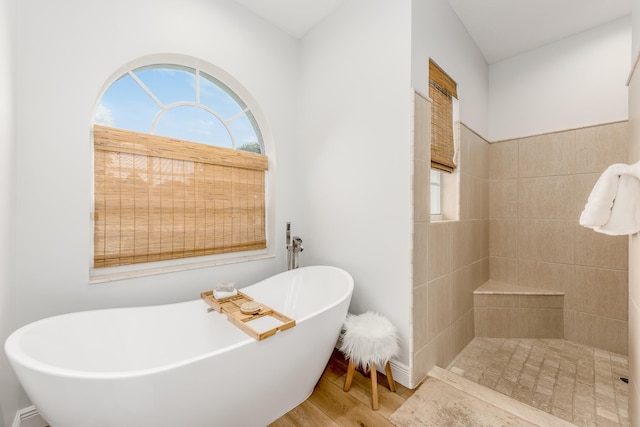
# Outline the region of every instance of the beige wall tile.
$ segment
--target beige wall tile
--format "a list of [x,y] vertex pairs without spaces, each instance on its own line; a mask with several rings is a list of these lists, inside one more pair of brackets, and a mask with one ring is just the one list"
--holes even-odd
[[466,313],[474,307],[474,300],[473,291],[469,284],[473,282],[471,265],[469,266],[455,271],[451,275],[451,311],[451,321],[454,322],[464,315]]
[[460,221],[451,223],[451,269],[456,270],[474,262],[473,221]]
[[521,259],[525,259],[570,264],[574,263],[574,257],[575,221],[559,220],[520,220],[518,226],[518,255]]
[[564,326],[564,339],[572,341],[578,342],[578,335],[582,326],[580,325],[576,325],[576,312],[572,310],[567,309],[565,304],[565,309],[563,310]]
[[518,284],[520,285],[560,292],[568,294],[572,291],[575,280],[575,276],[574,265],[568,264],[553,263],[530,260],[520,259],[518,267],[519,275],[519,279]]
[[474,293],[472,292],[490,279],[490,257],[486,257],[468,266],[471,271],[471,279],[468,283],[469,288],[468,289],[470,293]]
[[499,180],[491,180],[489,186],[489,204],[490,218],[517,218],[519,205],[518,198],[518,179],[501,179]]
[[429,281],[448,274],[451,270],[451,228],[457,224],[448,222],[438,222],[429,224],[428,243],[428,249],[429,253],[428,262],[428,279]]
[[[427,318],[428,300],[427,284],[428,280],[428,236],[430,216],[429,176],[430,172],[430,137],[431,113],[430,102],[416,93],[414,109],[415,114],[414,121],[414,180],[413,184],[414,204],[413,272],[414,291],[412,313],[412,331],[413,349],[419,349],[427,344],[428,322]],[[412,379],[424,373],[412,370]]]
[[564,338],[564,326],[563,309],[554,308],[521,308],[519,311],[519,322],[518,331],[519,337],[538,338]]
[[467,181],[469,190],[467,193],[467,218],[472,219],[489,219],[489,183],[488,179],[469,176]]
[[576,266],[575,270],[576,272],[575,291],[567,307],[573,310],[624,321],[628,321],[628,275],[626,271],[601,269]]
[[575,173],[575,131],[567,131],[530,137],[520,140],[518,161],[519,177],[551,176],[552,175],[566,175]]
[[509,337],[530,338],[564,338],[564,330],[563,296],[550,295],[503,295],[474,295],[475,329],[478,336],[500,337],[505,338]]
[[486,179],[489,178],[489,143],[477,134],[468,128],[464,124],[460,124],[459,130],[461,145],[461,156],[464,167],[464,173],[477,177]]
[[602,234],[580,226],[576,223],[575,230],[576,252],[575,261],[576,265],[613,269],[624,270],[628,270],[628,236],[611,236]]
[[491,179],[501,179],[518,178],[518,140],[510,140],[508,141],[493,143],[489,145],[489,164],[490,168],[489,175]]
[[470,217],[469,198],[470,188],[472,177],[467,174],[463,173],[459,175],[460,182],[459,193],[459,217],[456,219],[463,220],[468,220]]
[[551,176],[528,178],[523,178],[519,180],[519,217],[527,219],[577,219],[575,211],[575,197],[576,191],[575,176],[571,175],[562,175],[560,176]]
[[440,367],[445,368],[448,366],[455,356],[453,348],[453,340],[451,328],[447,328],[446,330],[441,333],[434,339],[435,347],[435,364]]
[[471,232],[470,236],[471,240],[468,245],[471,247],[471,261],[465,265],[479,261],[489,256],[490,223],[489,219],[484,219],[480,220],[472,220],[469,225]]
[[414,224],[413,255],[413,280],[414,286],[418,286],[426,284],[429,279],[429,259],[428,255],[429,235],[430,223],[419,222]]
[[452,322],[451,313],[452,315],[451,300],[451,279],[448,275],[432,281],[428,283],[428,297],[427,317],[428,321],[427,336],[427,341],[430,341],[449,327]]
[[451,325],[451,333],[453,357],[461,352],[473,339],[475,335],[474,324],[474,314],[473,309],[471,309],[458,319]]
[[616,163],[627,163],[629,132],[629,125],[627,121],[616,123],[584,128],[576,130],[576,173],[584,173],[602,172],[610,165]]
[[564,296],[558,295],[518,295],[518,307],[523,308],[539,308],[560,309],[564,309]]
[[518,336],[518,308],[503,308],[481,307],[474,307],[475,335],[481,337],[512,338]]
[[420,349],[428,343],[429,334],[428,333],[428,318],[427,314],[428,310],[428,287],[426,284],[413,289],[413,299],[412,318],[413,324],[412,328],[413,334],[413,342],[414,348]]
[[573,335],[573,340],[577,342],[621,354],[628,354],[628,322],[619,320],[607,318],[579,312],[574,312],[575,320]]
[[519,308],[519,295],[513,294],[514,295],[504,294],[475,294],[474,297],[474,307],[504,307]]
[[490,227],[490,256],[495,257],[504,257],[509,258],[518,256],[518,220],[514,219],[491,219],[489,227]]
[[430,162],[425,160],[416,159],[414,162],[414,180],[413,184],[414,210],[414,221],[421,221],[425,222],[430,221],[431,217],[430,204]]
[[561,308],[519,308],[497,307],[474,307],[475,332],[476,336],[503,338],[564,338],[564,314]]
[[428,372],[435,364],[435,343],[434,341],[414,352],[411,373],[411,384],[416,385],[426,377]]
[[490,259],[490,278],[496,280],[508,283],[517,284],[519,283],[518,260],[517,258],[506,258],[491,256]]

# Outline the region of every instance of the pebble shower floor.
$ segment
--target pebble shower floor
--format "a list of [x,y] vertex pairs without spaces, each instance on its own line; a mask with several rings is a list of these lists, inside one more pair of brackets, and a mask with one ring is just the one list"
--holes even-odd
[[622,380],[628,378],[628,360],[625,356],[561,339],[481,338],[477,337],[455,358],[448,369],[456,374],[497,391],[517,400],[580,426],[629,426],[628,409],[628,384]]

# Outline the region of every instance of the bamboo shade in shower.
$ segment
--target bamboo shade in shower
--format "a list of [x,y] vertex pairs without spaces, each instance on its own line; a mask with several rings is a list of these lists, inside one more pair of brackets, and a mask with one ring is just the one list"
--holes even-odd
[[454,162],[453,111],[452,97],[457,98],[457,85],[436,63],[431,60],[429,62],[429,96],[432,100],[431,160],[431,167],[440,170],[447,172],[452,172],[456,166]]
[[266,156],[257,154],[102,126],[94,125],[94,268],[107,267],[265,248],[265,173],[268,161]]

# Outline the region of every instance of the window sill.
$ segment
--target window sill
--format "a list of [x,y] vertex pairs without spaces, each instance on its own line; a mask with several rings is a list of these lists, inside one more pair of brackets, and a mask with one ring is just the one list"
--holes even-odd
[[185,262],[185,260],[178,260],[183,262],[169,265],[171,261],[153,263],[155,267],[140,267],[144,264],[139,264],[134,266],[116,267],[96,269],[91,268],[89,272],[89,285],[95,284],[104,283],[170,273],[239,263],[253,261],[275,258],[275,254],[268,252],[254,254],[243,256],[237,256],[230,258],[220,258],[197,262]]
[[433,216],[432,215],[430,223],[441,223],[458,222],[458,220],[456,219],[444,218],[441,216],[437,217]]

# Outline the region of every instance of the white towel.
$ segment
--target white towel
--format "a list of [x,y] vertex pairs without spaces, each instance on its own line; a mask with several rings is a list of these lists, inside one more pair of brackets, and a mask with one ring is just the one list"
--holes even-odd
[[615,164],[608,167],[597,181],[589,197],[585,208],[580,217],[580,224],[597,232],[610,235],[623,235],[634,234],[640,231],[640,162],[631,165],[623,164]]
[[213,291],[214,299],[220,299],[227,298],[239,294],[235,288],[235,282],[223,282],[216,285]]
[[215,299],[221,299],[228,298],[234,296],[236,296],[238,293],[236,289],[232,290],[234,291],[224,291],[214,290],[213,293]]

